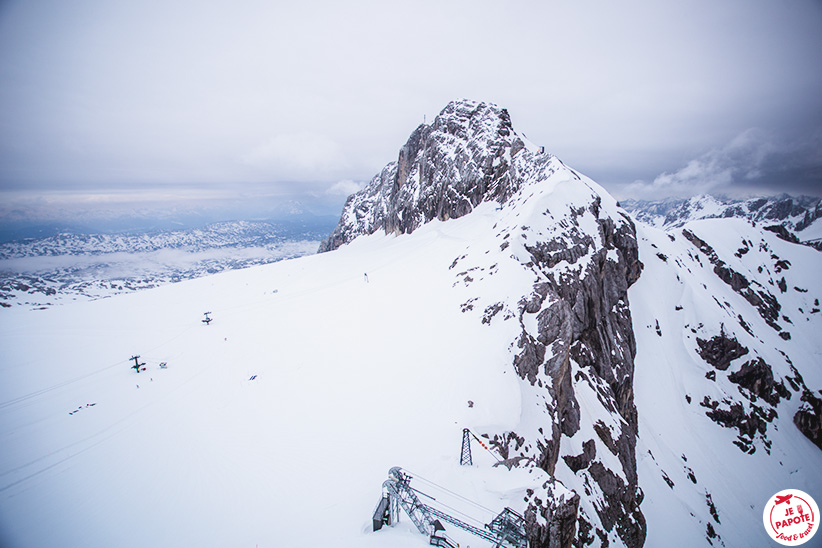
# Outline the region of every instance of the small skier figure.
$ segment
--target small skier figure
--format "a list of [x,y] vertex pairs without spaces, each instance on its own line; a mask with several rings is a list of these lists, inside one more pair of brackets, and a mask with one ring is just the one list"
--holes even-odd
[[364,280],[367,284],[369,281],[367,273],[364,273]]

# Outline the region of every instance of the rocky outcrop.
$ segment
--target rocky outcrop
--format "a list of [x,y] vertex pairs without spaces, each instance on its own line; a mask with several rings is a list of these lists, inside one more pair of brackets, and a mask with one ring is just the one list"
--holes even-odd
[[554,480],[543,485],[544,498],[530,489],[525,500],[529,503],[524,515],[526,522],[526,529],[529,535],[529,543],[530,547],[555,548],[567,548],[573,546],[577,537],[576,526],[580,500],[580,496],[564,488]]
[[787,230],[783,225],[773,225],[764,227],[764,230],[769,231],[774,233],[781,239],[788,242],[793,243],[800,243],[800,239],[796,237],[796,235]]
[[[531,257],[531,266],[543,273],[548,281],[536,284],[530,298],[521,302],[520,317],[523,328],[518,345],[521,350],[514,360],[517,372],[532,384],[544,382],[555,403],[553,427],[550,436],[541,441],[542,451],[536,458],[536,465],[554,475],[564,437],[573,437],[580,429],[580,406],[575,394],[577,383],[585,383],[595,391],[603,408],[623,419],[616,433],[605,427],[598,429],[600,445],[620,459],[623,468],[619,473],[605,467],[596,457],[595,440],[585,441],[583,455],[569,457],[565,461],[574,472],[591,480],[598,488],[605,502],[595,509],[604,531],[615,530],[628,547],[641,547],[645,537],[645,521],[639,508],[640,498],[637,483],[635,454],[637,418],[633,397],[633,360],[636,350],[627,298],[627,289],[641,269],[632,224],[629,220],[617,223],[611,218],[600,221],[598,234],[593,235],[576,230],[585,214],[593,215],[600,203],[595,199],[586,211],[570,211],[562,237],[525,246]],[[560,263],[579,264],[584,256],[589,259],[573,277],[553,269]],[[528,332],[526,315],[536,315],[537,333]]]
[[552,156],[545,154],[535,154],[528,150],[524,138],[515,132],[506,109],[487,103],[463,100],[449,103],[430,125],[422,124],[411,135],[399,153],[397,161],[389,164],[361,191],[348,198],[338,225],[320,247],[320,252],[333,250],[361,235],[383,230],[387,233],[409,233],[433,219],[444,220],[460,217],[470,212],[480,203],[486,201],[502,202],[509,198],[534,171],[546,170]]
[[718,370],[724,371],[728,369],[731,361],[748,353],[748,349],[743,346],[737,341],[736,337],[728,337],[722,329],[720,334],[706,340],[697,337],[698,351],[699,355],[708,363]]
[[776,406],[782,398],[790,399],[791,395],[782,382],[776,383],[774,377],[772,369],[762,358],[746,362],[740,369],[740,370],[729,375],[728,379],[732,382],[748,390],[749,394],[763,399],[772,406]]
[[[492,438],[506,465],[532,464],[561,479],[560,462],[576,476],[562,481],[582,481],[587,493],[602,501],[595,506],[583,497],[576,521],[578,539],[593,534],[603,538],[614,533],[630,548],[643,546],[646,530],[636,472],[637,413],[633,398],[634,359],[636,348],[627,295],[628,287],[636,281],[641,271],[633,222],[613,209],[605,214],[602,197],[586,192],[586,205],[562,204],[549,211],[555,223],[548,227],[518,226],[513,228],[522,247],[512,252],[525,267],[539,274],[529,293],[518,300],[516,313],[520,326],[513,363],[517,374],[526,382],[545,391],[551,404],[546,407],[547,423],[538,434],[508,433]],[[584,427],[578,390],[593,391],[598,408],[587,407],[586,416],[599,415],[597,422],[588,425],[598,436],[582,441],[583,453],[564,454],[566,441],[582,434]],[[546,505],[534,508],[548,528],[566,529],[569,524],[557,525],[557,514]],[[617,457],[621,466],[615,470],[605,465],[607,453]],[[533,548],[548,547],[541,534],[532,535]]]
[[822,449],[822,400],[805,387],[801,399],[803,404],[794,416],[793,420],[798,429],[819,448]]

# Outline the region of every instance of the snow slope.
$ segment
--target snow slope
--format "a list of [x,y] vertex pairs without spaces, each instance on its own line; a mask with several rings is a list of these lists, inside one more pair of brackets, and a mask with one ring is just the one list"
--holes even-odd
[[[469,217],[445,223],[433,222],[408,237],[369,236],[335,252],[222,274],[99,301],[73,303],[42,311],[6,310],[1,318],[0,446],[0,536],[3,546],[420,546],[426,541],[407,521],[399,527],[371,534],[370,517],[389,467],[400,465],[498,512],[507,504],[521,511],[524,490],[546,479],[541,471],[492,468],[493,458],[475,446],[475,467],[458,467],[462,428],[512,429],[520,417],[520,388],[510,364],[509,348],[498,345],[486,326],[460,311],[461,295],[447,269],[468,243],[489,232],[495,207],[485,205]],[[147,370],[139,374],[128,367],[131,354],[140,354]],[[200,321],[206,311],[215,319],[208,327]]]
[[[525,493],[548,479],[538,468],[493,468],[494,458],[474,444],[474,467],[458,467],[462,427],[479,432],[530,431],[538,426],[532,407],[539,396],[510,369],[518,325],[498,317],[486,325],[477,318],[496,290],[531,284],[532,275],[501,263],[492,277],[483,276],[495,260],[501,218],[521,223],[514,211],[483,203],[463,218],[425,224],[411,235],[364,235],[334,252],[226,273],[103,300],[72,303],[46,310],[8,309],[0,318],[0,445],[0,545],[14,548],[40,546],[424,546],[427,540],[407,522],[372,534],[369,521],[389,466],[400,465],[413,472],[416,487],[485,523],[506,505],[521,512]],[[822,387],[820,313],[813,312],[819,289],[820,254],[733,219],[699,221],[685,227],[709,243],[729,265],[776,292],[782,306],[780,324],[793,335],[787,341],[711,270],[711,264],[682,233],[637,226],[644,273],[629,292],[637,344],[635,393],[640,423],[636,458],[648,531],[646,546],[768,546],[761,524],[761,504],[785,486],[820,494],[820,452],[790,422],[800,403],[798,394],[776,406],[780,418],[751,442],[758,450],[748,455],[733,444],[738,432],[714,423],[699,404],[705,396],[750,403],[726,376],[755,355],[763,357],[779,379],[792,374],[786,355],[814,391]],[[697,354],[695,339],[722,331],[734,336],[751,351],[711,382],[704,377],[713,369]],[[457,257],[476,266],[477,285],[465,282],[451,267]],[[597,407],[596,396],[577,386],[586,413]],[[452,527],[448,533],[464,545],[484,544]],[[590,429],[585,425],[564,453],[575,454]],[[147,368],[139,374],[128,368],[131,354],[139,353]],[[539,214],[542,208],[532,197],[516,207]],[[437,488],[424,479],[471,499],[482,509]],[[208,327],[199,321],[207,310],[215,320]],[[791,267],[776,273],[776,260],[788,261]],[[742,313],[753,334],[743,329],[736,315]],[[787,292],[776,289],[781,276],[787,278]],[[735,257],[744,239],[751,251]]]
[[[647,502],[642,506],[648,518],[647,546],[677,545],[684,546],[770,546],[774,545],[761,525],[763,506],[771,495],[785,488],[796,488],[822,499],[822,453],[791,422],[801,403],[797,391],[774,407],[778,416],[752,440],[753,454],[744,453],[735,443],[740,432],[717,424],[707,416],[703,398],[723,402],[740,402],[748,411],[756,404],[767,410],[769,404],[730,381],[727,375],[759,356],[771,367],[776,381],[793,375],[791,365],[800,371],[808,387],[818,394],[822,384],[822,315],[817,302],[822,296],[818,274],[822,266],[822,254],[808,247],[787,242],[740,219],[714,219],[693,222],[683,227],[709,243],[727,265],[775,294],[781,306],[779,323],[792,337],[787,341],[759,315],[758,311],[717,276],[710,261],[678,230],[666,232],[638,223],[639,255],[646,266],[640,279],[629,291],[637,344],[635,392],[640,422],[637,458],[641,485]],[[696,337],[707,339],[723,331],[749,349],[749,353],[732,361],[727,371],[716,370],[698,355]],[[806,546],[822,546],[822,539],[818,535]],[[782,271],[775,265],[779,259],[791,265]],[[778,288],[778,279],[787,279],[785,293]],[[753,333],[741,327],[740,315]],[[716,518],[711,515],[711,504],[715,506]],[[734,255],[747,246],[750,251]]]
[[[762,506],[774,492],[794,486],[822,500],[822,452],[793,424],[822,390],[820,253],[737,219],[703,219],[668,232],[633,222],[605,190],[548,154],[538,154],[516,137],[505,109],[464,100],[448,106],[431,127],[420,127],[392,163],[350,202],[324,253],[102,299],[39,310],[11,307],[0,318],[0,547],[260,546],[413,547],[428,543],[408,521],[371,533],[371,518],[390,466],[406,468],[423,497],[481,528],[506,506],[525,514],[528,531],[544,546],[769,546],[761,522]],[[461,434],[464,427],[488,438],[498,457],[474,445],[474,466],[459,467]],[[450,526],[447,533],[465,546],[486,543]],[[130,367],[135,353],[146,366],[139,374]]]

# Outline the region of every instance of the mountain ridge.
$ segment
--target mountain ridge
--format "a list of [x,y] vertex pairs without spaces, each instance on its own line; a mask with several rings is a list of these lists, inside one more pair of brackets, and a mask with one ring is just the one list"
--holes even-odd
[[743,199],[731,199],[723,196],[701,195],[689,198],[673,198],[662,200],[639,200],[627,199],[619,202],[634,218],[651,226],[666,229],[680,228],[691,221],[710,218],[741,218],[765,225],[780,225],[793,232],[803,241],[816,242],[822,237],[822,199],[808,196],[794,196],[785,193],[773,196],[760,196]]

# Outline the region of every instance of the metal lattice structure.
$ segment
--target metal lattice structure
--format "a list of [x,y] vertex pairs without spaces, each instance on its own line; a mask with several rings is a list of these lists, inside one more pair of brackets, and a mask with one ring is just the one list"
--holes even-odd
[[470,438],[471,434],[468,428],[463,429],[462,445],[461,450],[460,465],[472,466],[472,460],[470,444]]
[[[406,473],[399,467],[392,467],[389,472],[389,479],[383,483],[384,494],[373,514],[373,530],[378,531],[384,524],[391,525],[399,520],[399,508],[403,509],[421,533],[428,536],[432,545],[449,547],[454,545],[442,532],[443,528],[437,518],[491,542],[496,548],[528,548],[528,539],[524,518],[512,509],[507,507],[482,529],[471,525],[437,508],[424,504],[410,485],[411,476]],[[464,438],[468,431],[464,430]]]
[[389,472],[389,479],[384,482],[383,486],[387,491],[391,499],[395,500],[406,513],[421,533],[427,535],[431,535],[434,531],[433,521],[434,521],[427,506],[422,503],[419,498],[409,484],[410,476],[402,472],[401,468],[397,467],[392,467]]
[[507,507],[486,526],[498,540],[497,546],[501,546],[503,542],[509,543],[512,547],[519,548],[528,548],[527,535],[525,528],[525,521],[522,515]]

